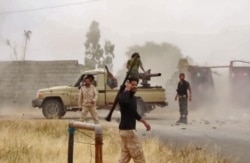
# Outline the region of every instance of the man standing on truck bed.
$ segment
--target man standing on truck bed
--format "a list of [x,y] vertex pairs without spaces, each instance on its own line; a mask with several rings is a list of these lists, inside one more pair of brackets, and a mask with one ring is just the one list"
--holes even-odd
[[127,69],[129,70],[131,67],[133,62],[137,55],[137,59],[134,64],[132,68],[130,73],[130,77],[134,77],[138,79],[139,79],[139,69],[140,67],[145,74],[145,71],[141,60],[140,57],[139,53],[136,52],[132,54],[131,59],[130,58],[127,62]]
[[151,129],[150,125],[138,114],[137,109],[136,97],[133,95],[135,94],[137,90],[138,80],[137,78],[133,78],[131,77],[127,83],[126,86],[125,91],[121,93],[118,100],[119,100],[120,111],[121,113],[121,118],[119,126],[119,132],[121,139],[121,155],[119,161],[119,163],[128,163],[132,157],[134,163],[145,163],[145,157],[143,151],[142,146],[139,140],[139,138],[135,131],[136,127],[136,120],[137,120],[143,123],[148,131]]
[[180,118],[177,122],[178,123],[183,123],[187,124],[188,108],[188,98],[190,102],[192,99],[192,95],[191,88],[189,82],[185,80],[185,75],[184,73],[180,73],[179,77],[180,81],[178,83],[177,89],[177,93],[175,97],[175,99],[176,101],[178,97],[179,106]]
[[98,97],[98,93],[95,87],[91,84],[92,80],[91,76],[88,76],[83,79],[84,85],[80,88],[79,93],[78,105],[82,108],[81,119],[82,123],[83,122],[87,119],[86,118],[89,111],[91,115],[94,120],[94,123],[97,124],[99,123],[99,121],[96,108],[96,102]]

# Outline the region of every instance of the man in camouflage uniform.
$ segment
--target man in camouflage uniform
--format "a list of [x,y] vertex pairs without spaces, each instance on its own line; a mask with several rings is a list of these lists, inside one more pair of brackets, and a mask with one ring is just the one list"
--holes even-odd
[[136,61],[132,68],[130,73],[130,77],[134,77],[139,79],[139,69],[140,67],[145,74],[145,71],[141,60],[140,57],[139,53],[135,52],[137,53],[133,53],[131,57],[132,58],[128,60],[127,63],[127,69],[129,70],[131,67],[133,62],[136,57],[137,56],[138,56]]
[[137,89],[138,79],[136,78],[129,78],[129,82],[126,85],[125,91],[120,94],[119,99],[119,103],[121,115],[121,118],[119,126],[119,132],[121,139],[121,155],[119,161],[119,163],[128,163],[132,157],[134,163],[145,163],[145,158],[141,144],[135,130],[136,126],[136,120],[137,120],[143,123],[148,131],[151,129],[150,125],[138,114],[137,109],[136,97],[133,95],[136,93]]
[[91,115],[94,120],[94,123],[97,124],[99,123],[99,121],[96,108],[96,102],[98,97],[98,93],[95,87],[91,84],[92,80],[90,76],[88,76],[83,79],[84,82],[84,86],[81,87],[79,91],[79,96],[78,103],[79,107],[81,107],[82,108],[81,121],[84,122],[87,116],[87,115],[89,111]]
[[180,81],[178,83],[177,89],[177,93],[175,97],[175,101],[176,100],[178,99],[179,105],[180,119],[176,122],[179,123],[183,123],[187,124],[188,108],[188,98],[190,102],[192,99],[192,95],[191,88],[189,82],[185,80],[185,75],[184,73],[180,73],[179,77]]

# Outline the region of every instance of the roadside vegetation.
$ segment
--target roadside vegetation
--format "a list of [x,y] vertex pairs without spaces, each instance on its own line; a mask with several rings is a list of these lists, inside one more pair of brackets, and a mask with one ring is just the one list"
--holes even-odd
[[[67,162],[68,134],[68,121],[60,120],[1,120],[0,127],[1,134],[0,135],[0,162],[13,163],[42,163]],[[184,147],[180,149],[173,148],[165,144],[155,137],[143,137],[142,140],[147,162],[150,163],[225,163],[236,162],[231,159],[226,159],[219,155],[215,149],[206,149],[200,148],[190,145]],[[94,163],[94,136],[91,131],[76,130],[75,134],[74,155],[74,163],[82,162],[87,163],[91,162]],[[119,142],[120,141],[117,129],[108,124],[104,124],[104,131],[103,160],[104,163],[114,163],[118,160],[120,151]]]

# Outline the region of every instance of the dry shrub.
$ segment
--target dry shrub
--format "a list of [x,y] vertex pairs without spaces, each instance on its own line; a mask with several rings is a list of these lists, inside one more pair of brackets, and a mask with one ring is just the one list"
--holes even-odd
[[[0,127],[1,134],[0,137],[0,162],[15,163],[41,163],[67,162],[68,134],[68,121],[58,120],[1,120]],[[196,147],[191,145],[184,147],[180,150],[168,146],[156,137],[144,137],[142,140],[147,162],[151,163],[218,163],[233,162],[232,160],[228,160],[218,155],[215,150],[210,150],[196,149]],[[87,162],[94,162],[94,133],[90,131],[76,130],[75,132],[74,155],[74,163]],[[114,163],[118,160],[120,152],[120,140],[118,130],[112,126],[108,125],[104,125],[103,163]]]

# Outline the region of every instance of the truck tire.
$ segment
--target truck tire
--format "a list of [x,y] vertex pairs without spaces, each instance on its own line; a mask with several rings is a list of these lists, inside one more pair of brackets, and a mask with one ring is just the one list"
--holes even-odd
[[64,115],[65,115],[66,112],[63,107],[62,102],[56,99],[48,99],[43,103],[42,108],[42,112],[44,116],[48,119],[59,119]]
[[62,118],[66,113],[66,108],[63,107],[63,108],[60,114]]
[[146,112],[146,105],[141,97],[137,97],[137,111],[142,118]]

